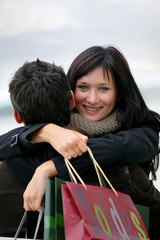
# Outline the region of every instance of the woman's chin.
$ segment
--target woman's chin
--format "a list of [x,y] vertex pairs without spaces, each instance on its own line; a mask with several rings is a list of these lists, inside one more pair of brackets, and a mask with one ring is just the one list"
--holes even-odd
[[85,116],[87,115],[83,116],[84,118],[90,121],[95,122],[99,121],[100,120],[99,117],[95,116]]

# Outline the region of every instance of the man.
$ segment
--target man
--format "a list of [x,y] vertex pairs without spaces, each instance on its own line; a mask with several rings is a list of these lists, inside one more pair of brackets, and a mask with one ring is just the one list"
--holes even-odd
[[[73,93],[70,89],[68,81],[62,68],[50,63],[44,62],[37,59],[37,61],[31,62],[27,62],[17,70],[9,84],[9,91],[13,109],[13,115],[18,123],[24,123],[24,125],[31,126],[31,124],[42,123],[42,124],[37,127],[43,126],[43,123],[53,123],[62,126],[67,126],[70,121],[70,111],[74,106],[74,97]],[[12,148],[11,152],[4,151],[5,162],[1,162],[0,170],[4,175],[0,174],[0,204],[1,208],[0,219],[0,236],[11,236],[15,233],[23,213],[23,199],[22,195],[25,189],[32,177],[35,171],[35,169],[45,161],[49,160],[51,149],[47,144],[43,144],[40,150],[35,150],[22,156],[18,156],[17,150],[15,151],[14,145],[18,140],[18,131],[23,132],[23,127],[16,130],[11,141]],[[87,142],[87,137],[79,134],[75,133],[77,137],[83,138],[82,144],[85,152],[85,145],[83,142]],[[7,158],[7,154],[12,155],[12,157]],[[6,208],[7,214],[3,213]],[[3,142],[3,136],[2,134],[1,139]],[[21,147],[21,151],[23,152],[23,147]],[[55,150],[53,155],[56,153]],[[5,134],[4,138],[6,138]]]

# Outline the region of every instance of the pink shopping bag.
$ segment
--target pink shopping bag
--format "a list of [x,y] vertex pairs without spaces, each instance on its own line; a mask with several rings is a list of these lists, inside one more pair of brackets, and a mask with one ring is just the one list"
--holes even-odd
[[122,193],[117,191],[118,195],[117,197],[111,189],[97,186],[86,185],[87,189],[86,190],[82,184],[78,184],[71,182],[66,182],[66,185],[61,185],[63,208],[65,235],[65,240],[89,240],[93,239],[98,240],[105,240],[109,239],[118,240],[132,240],[149,239],[148,235],[143,222],[136,208],[129,195]]

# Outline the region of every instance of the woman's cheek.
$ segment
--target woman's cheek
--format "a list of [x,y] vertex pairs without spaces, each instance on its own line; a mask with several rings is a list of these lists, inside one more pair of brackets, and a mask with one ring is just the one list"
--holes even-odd
[[81,104],[82,102],[85,98],[85,94],[84,94],[81,92],[77,90],[75,93],[75,100],[76,104]]

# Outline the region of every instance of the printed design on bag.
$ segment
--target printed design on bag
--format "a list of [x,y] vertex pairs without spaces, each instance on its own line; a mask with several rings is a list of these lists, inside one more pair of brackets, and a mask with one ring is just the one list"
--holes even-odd
[[[103,190],[103,195],[99,188],[96,192],[96,186],[88,186],[95,190],[94,193],[94,199],[93,199],[89,189],[85,190],[80,184],[76,184],[76,186],[73,191],[68,184],[67,184],[75,201],[80,213],[85,221],[86,225],[89,226],[90,230],[94,232],[97,236],[101,237],[105,237],[107,239],[112,239],[114,235],[118,240],[121,239],[128,240],[132,239],[136,240],[141,239],[148,239],[147,231],[145,229],[143,222],[140,217],[140,216],[135,207],[133,208],[134,204],[132,202],[130,198],[127,199],[127,204],[123,203],[123,198],[120,202],[120,197],[116,198],[112,192],[109,196],[106,191],[106,196],[104,197],[104,187]],[[124,197],[130,197],[125,194],[121,193]]]
[[140,227],[140,223],[137,217],[134,212],[129,213],[131,214],[131,217],[133,222],[136,227],[140,232],[139,234],[138,232],[138,236],[142,239],[144,238],[145,240],[146,236],[145,233],[143,231]]
[[46,228],[55,229],[55,217],[51,216],[45,216],[44,219],[44,228],[45,228],[48,229]]
[[58,213],[56,213],[57,225],[63,227],[64,227],[63,215]]

